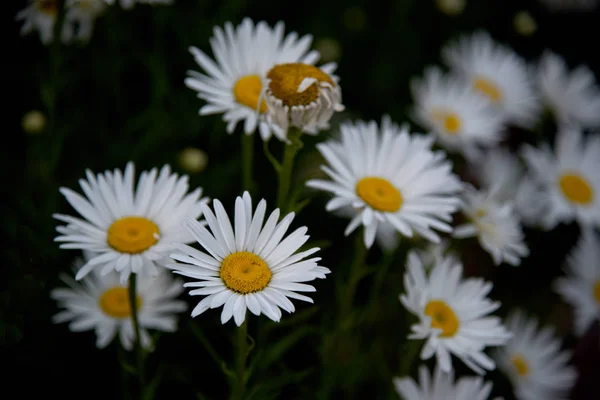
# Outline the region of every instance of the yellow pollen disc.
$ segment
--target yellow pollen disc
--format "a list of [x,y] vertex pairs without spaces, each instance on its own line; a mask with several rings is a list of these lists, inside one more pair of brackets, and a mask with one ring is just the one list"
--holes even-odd
[[57,2],[56,0],[38,0],[37,3],[37,9],[42,13],[53,16],[57,14],[58,7]]
[[503,95],[501,89],[494,83],[491,80],[481,77],[474,79],[473,85],[475,89],[490,99],[492,102],[497,103],[503,100]]
[[[131,316],[131,311],[128,288],[122,287],[114,287],[105,291],[101,296],[98,303],[103,312],[107,315],[114,318],[126,318]],[[138,311],[141,309],[142,303],[140,296],[136,296],[136,307]]]
[[439,337],[453,337],[458,331],[460,324],[458,319],[454,312],[444,301],[438,300],[432,300],[425,306],[425,315],[431,317],[431,327],[443,330]]
[[593,291],[593,295],[597,303],[600,305],[600,279],[594,286]]
[[274,66],[266,75],[270,80],[269,87],[273,95],[282,101],[284,105],[291,106],[307,105],[318,99],[320,88],[316,81],[302,92],[298,92],[298,88],[305,78],[313,78],[320,82],[326,82],[332,86],[336,86],[331,77],[320,69],[314,66],[300,63],[288,63]]
[[462,126],[461,119],[457,114],[440,110],[434,110],[432,113],[432,118],[441,123],[444,129],[448,134],[453,135],[459,134]]
[[385,179],[377,177],[364,177],[356,185],[356,194],[371,207],[379,211],[388,212],[395,212],[399,210],[403,202],[403,198],[399,190],[394,187],[390,182]]
[[529,369],[528,364],[523,356],[516,354],[511,357],[511,360],[519,376],[527,376],[529,373]]
[[107,241],[112,248],[122,253],[137,254],[142,252],[148,249],[158,241],[159,233],[158,226],[148,219],[141,217],[125,217],[116,221],[109,227]]
[[559,186],[565,197],[570,201],[577,204],[586,205],[592,202],[593,198],[593,189],[586,179],[576,173],[565,173],[559,179]]
[[[239,79],[235,84],[233,90],[234,95],[237,102],[246,106],[256,111],[262,87],[261,80],[258,75],[248,75]],[[259,109],[260,113],[264,113],[267,109],[266,102],[262,101]]]
[[253,253],[243,251],[230,254],[222,261],[219,272],[221,278],[228,289],[240,294],[247,294],[261,291],[266,288],[270,281],[272,276],[271,270],[263,259]]

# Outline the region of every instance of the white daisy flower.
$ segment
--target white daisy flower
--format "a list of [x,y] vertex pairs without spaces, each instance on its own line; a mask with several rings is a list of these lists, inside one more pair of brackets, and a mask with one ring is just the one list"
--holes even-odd
[[30,0],[30,5],[17,14],[16,19],[24,21],[21,31],[21,35],[29,34],[31,31],[37,30],[39,34],[41,42],[46,45],[53,41],[54,26],[56,22],[58,14],[58,0]]
[[597,233],[591,230],[584,230],[578,244],[568,257],[566,267],[567,276],[559,278],[554,284],[554,290],[560,294],[566,302],[574,308],[574,331],[577,336],[583,336],[593,323],[600,320],[600,239]]
[[551,110],[559,124],[575,124],[582,127],[600,127],[600,90],[596,83],[593,72],[586,66],[582,65],[570,72],[563,58],[547,50],[541,58],[537,71],[537,82],[544,102]]
[[426,69],[423,79],[412,79],[411,86],[415,103],[413,110],[415,120],[425,128],[435,133],[441,145],[452,151],[462,151],[467,153],[474,150],[479,146],[489,147],[498,143],[502,138],[502,121],[487,98],[478,93],[473,91],[470,83],[451,76],[445,76],[438,67]]
[[331,74],[336,66],[333,62],[320,67],[304,63],[284,63],[276,65],[268,71],[263,81],[263,88],[261,96],[265,98],[267,106],[266,117],[269,122],[281,128],[283,137],[287,139],[287,132],[290,126],[295,127],[306,133],[315,134],[320,130],[329,129],[329,121],[335,112],[342,112],[345,108],[341,103],[341,91],[338,77]]
[[[57,301],[59,306],[65,309],[53,317],[53,323],[69,322],[69,329],[74,332],[94,330],[96,334],[96,347],[105,348],[117,334],[124,349],[131,350],[135,341],[135,334],[132,321],[128,287],[120,283],[119,274],[113,271],[103,276],[97,271],[93,271],[79,282],[74,281],[70,276],[64,275],[60,278],[70,287],[51,290],[51,297]],[[182,282],[163,270],[155,277],[139,276],[137,283],[136,309],[140,328],[140,338],[142,346],[150,349],[152,345],[147,329],[154,329],[166,332],[174,332],[177,328],[177,314],[187,309],[187,303],[175,299],[183,290]],[[83,264],[81,259],[78,264]]]
[[[173,4],[174,0],[120,0],[119,2],[121,7],[125,9],[129,9],[133,8],[136,3],[143,4],[149,4],[154,5],[158,4],[167,5]],[[115,4],[116,0],[104,0],[109,6]]]
[[[284,23],[279,21],[272,29],[263,21],[254,24],[249,18],[245,18],[235,29],[229,21],[225,25],[224,30],[219,27],[214,27],[214,36],[209,40],[216,60],[211,60],[204,52],[194,46],[189,49],[204,72],[188,71],[189,77],[185,79],[186,86],[199,92],[197,96],[208,103],[200,109],[200,115],[224,113],[223,119],[227,124],[226,132],[232,133],[239,122],[244,120],[244,132],[251,135],[258,126],[261,136],[265,140],[269,139],[273,133],[282,139],[286,136],[278,126],[272,126],[265,120],[264,115],[268,108],[266,102],[260,99],[266,74],[275,64],[286,63],[295,63],[314,64],[319,60],[318,51],[309,51],[313,36],[306,35],[299,38],[295,31],[284,36]],[[330,64],[330,68],[334,68],[335,64]]]
[[558,12],[563,11],[592,11],[598,4],[598,0],[539,0],[542,4],[546,6],[550,11]]
[[223,307],[221,318],[223,325],[233,317],[238,327],[244,322],[247,309],[255,315],[263,314],[277,323],[281,317],[281,309],[290,313],[296,310],[289,298],[306,301],[312,303],[312,299],[295,292],[314,292],[315,288],[304,283],[318,278],[323,278],[331,271],[316,264],[321,258],[304,259],[320,249],[313,248],[294,254],[309,238],[306,227],[299,228],[283,239],[294,217],[294,213],[287,214],[278,224],[280,210],[275,208],[263,226],[266,210],[266,201],[261,199],[253,215],[251,198],[247,191],[242,196],[236,198],[233,226],[222,204],[217,200],[213,201],[215,213],[205,204],[202,209],[211,232],[194,219],[187,219],[186,227],[206,252],[200,251],[183,244],[176,244],[177,252],[170,257],[180,262],[168,265],[174,272],[197,280],[183,285],[194,288],[189,295],[205,295],[192,312],[193,318],[211,308]]
[[131,162],[126,165],[124,173],[117,169],[94,176],[90,170],[86,171],[86,178],[79,181],[86,198],[66,187],[59,190],[71,205],[84,219],[62,214],[54,214],[54,218],[68,224],[57,228],[60,235],[54,240],[61,243],[60,248],[88,250],[96,253],[77,273],[75,279],[79,280],[94,269],[100,269],[102,276],[113,270],[120,272],[122,282],[126,281],[131,273],[148,273],[155,276],[158,272],[158,267],[169,261],[168,255],[173,249],[172,242],[187,243],[193,242],[193,236],[182,227],[182,221],[186,218],[199,218],[202,211],[201,207],[208,199],[200,197],[203,189],[199,188],[188,194],[188,177],[171,173],[170,168],[167,164],[158,172],[156,168],[142,172],[136,188],[134,190],[134,166]]
[[496,198],[499,185],[488,190],[478,191],[474,188],[467,186],[463,194],[463,202],[462,211],[467,218],[469,222],[456,227],[452,235],[457,238],[477,237],[482,248],[491,255],[496,266],[504,262],[514,266],[521,265],[521,259],[529,255],[529,251],[524,241],[524,237],[518,216],[514,213],[512,202],[499,202]]
[[91,38],[95,20],[106,10],[107,6],[103,0],[67,0],[66,5],[65,23],[64,40],[68,42],[72,40],[87,42]]
[[538,149],[526,144],[523,150],[523,155],[532,175],[535,180],[539,181],[545,191],[536,195],[546,197],[547,208],[544,224],[547,229],[551,229],[561,222],[568,223],[575,220],[582,226],[596,226],[600,224],[600,167],[600,136],[595,135],[585,138],[581,130],[573,127],[564,127],[557,132],[554,153],[546,143]]
[[[378,227],[375,238],[375,242],[386,252],[390,252],[394,250],[398,247],[400,240],[398,232],[391,224],[380,224]],[[347,206],[333,211],[334,215],[344,218],[353,218],[357,212],[351,206]]]
[[458,209],[460,201],[456,193],[462,188],[460,180],[451,172],[452,166],[443,153],[431,151],[432,139],[424,136],[410,135],[406,126],[400,128],[385,116],[380,127],[373,121],[369,122],[345,123],[340,126],[341,142],[334,141],[318,144],[318,148],[330,166],[322,166],[323,170],[333,181],[315,179],[307,182],[307,186],[333,193],[335,197],[327,203],[326,210],[331,211],[350,205],[356,212],[345,232],[346,237],[362,224],[365,228],[364,243],[370,249],[380,225],[389,224],[404,236],[412,237],[414,232],[433,242],[439,242],[439,236],[433,229],[444,232],[451,232],[451,214]]
[[411,326],[412,333],[407,338],[412,339],[427,339],[420,355],[422,360],[430,359],[435,354],[440,369],[444,372],[452,371],[451,353],[480,375],[486,370],[493,370],[496,364],[483,351],[488,346],[501,346],[512,336],[501,323],[500,317],[486,316],[500,307],[500,303],[491,301],[486,297],[494,285],[479,278],[462,278],[463,265],[454,258],[449,257],[433,267],[428,276],[421,261],[416,252],[412,251],[408,254],[407,270],[404,276],[404,285],[406,293],[400,296],[400,300],[405,307],[419,318],[419,322]]
[[520,400],[552,400],[567,399],[570,389],[574,383],[577,375],[574,367],[567,364],[572,354],[568,351],[561,351],[561,341],[555,337],[555,330],[548,326],[538,329],[538,320],[530,318],[520,311],[515,311],[510,314],[506,321],[507,328],[513,333],[513,338],[502,348],[495,351],[494,357],[498,363],[498,367],[511,381],[516,398]]
[[443,56],[446,61],[462,78],[471,83],[474,90],[488,97],[491,101],[507,120],[515,125],[529,128],[536,122],[539,111],[539,103],[536,97],[532,80],[529,74],[526,62],[522,59],[511,49],[494,41],[487,32],[478,32],[470,36],[462,36],[458,41],[443,49]]
[[453,371],[445,373],[437,365],[432,376],[426,366],[422,365],[419,368],[419,382],[417,383],[411,377],[399,378],[397,377],[392,380],[397,393],[403,400],[487,400],[492,390],[492,382],[484,382],[483,377],[469,376],[460,377],[455,383]]

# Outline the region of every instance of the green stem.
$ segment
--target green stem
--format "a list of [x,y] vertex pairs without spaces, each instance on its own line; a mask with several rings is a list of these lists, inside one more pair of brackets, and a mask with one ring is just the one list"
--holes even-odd
[[254,138],[255,134],[248,135],[243,132],[241,135],[242,163],[242,191],[247,190],[252,194],[254,189],[253,174],[254,143]]
[[345,290],[341,297],[340,314],[340,323],[343,327],[353,307],[354,298],[358,284],[365,275],[366,270],[364,266],[367,254],[367,249],[363,242],[363,230],[359,230],[355,233],[354,254],[350,268],[348,280],[344,288]]
[[138,311],[136,284],[136,279],[137,275],[135,273],[131,273],[129,280],[129,301],[131,309],[131,316],[135,337],[135,350],[138,376],[140,388],[140,393],[144,392],[145,385],[144,364],[144,360],[143,349],[141,343],[140,329],[137,311]]
[[278,175],[279,183],[277,197],[277,206],[281,211],[281,215],[288,214],[290,205],[289,201],[291,182],[294,160],[297,153],[303,146],[303,145],[300,139],[302,132],[297,128],[291,127],[288,131],[288,138],[290,143],[286,144],[280,170]]
[[379,293],[386,278],[388,274],[389,268],[393,261],[395,257],[395,251],[385,252],[383,259],[379,265],[374,277],[372,286],[370,292],[370,298],[368,311],[368,315],[372,316],[376,315],[374,308],[377,307],[377,303],[380,298]]
[[244,321],[240,327],[237,330],[236,351],[237,349],[235,368],[236,380],[233,392],[231,398],[233,400],[240,400],[244,399],[246,378],[245,374],[246,372],[246,363],[249,350],[248,348],[247,331],[247,321]]

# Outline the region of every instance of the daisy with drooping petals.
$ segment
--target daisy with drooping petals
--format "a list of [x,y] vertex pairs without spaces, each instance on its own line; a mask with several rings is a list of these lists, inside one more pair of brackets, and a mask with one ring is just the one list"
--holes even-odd
[[18,13],[15,19],[24,21],[21,31],[21,35],[27,34],[37,29],[41,42],[46,45],[53,41],[54,26],[57,20],[58,14],[58,0],[30,0],[29,6]]
[[412,339],[426,339],[420,358],[426,360],[435,354],[439,368],[444,372],[452,371],[451,353],[455,355],[478,374],[495,369],[495,363],[483,351],[488,346],[501,346],[512,336],[501,323],[500,318],[487,315],[499,308],[501,303],[491,301],[486,297],[492,289],[492,284],[479,278],[462,278],[462,265],[455,258],[449,257],[444,259],[427,274],[417,253],[413,251],[408,255],[407,271],[404,276],[405,294],[400,295],[400,300],[407,310],[418,316],[420,322],[411,326],[412,333],[407,338]]
[[565,60],[561,57],[547,50],[542,56],[537,71],[537,82],[544,102],[551,110],[559,124],[575,124],[582,127],[600,127],[600,89],[596,84],[593,72],[587,66],[581,65],[569,73]]
[[[93,271],[77,283],[69,276],[65,275],[60,278],[70,287],[51,290],[51,297],[57,301],[59,306],[65,309],[53,317],[54,323],[70,322],[69,327],[72,332],[94,330],[96,334],[96,346],[103,349],[118,335],[121,343],[125,349],[131,350],[135,341],[135,333],[132,322],[128,287],[120,283],[119,274],[113,271],[103,276],[97,271]],[[177,325],[177,314],[187,309],[186,303],[175,298],[183,291],[182,281],[173,278],[165,269],[155,277],[141,276],[137,283],[136,309],[140,328],[140,339],[143,347],[151,348],[152,344],[147,329],[154,329],[166,332],[175,332]],[[80,265],[84,262],[79,260],[76,264]]]
[[430,131],[434,132],[442,145],[450,150],[468,153],[475,150],[480,146],[493,146],[502,139],[502,120],[491,106],[487,98],[472,90],[470,83],[451,76],[445,76],[440,69],[431,67],[427,69],[423,80],[412,80],[411,86],[415,103],[413,113],[417,122]]
[[380,127],[373,121],[369,122],[345,123],[340,126],[341,142],[334,141],[318,144],[318,148],[329,164],[321,169],[334,180],[309,180],[306,186],[334,193],[334,198],[325,205],[328,212],[350,205],[356,212],[345,232],[346,237],[361,224],[365,227],[364,242],[368,249],[372,246],[379,226],[383,224],[391,225],[404,236],[412,237],[414,232],[433,242],[439,242],[439,236],[433,229],[444,232],[450,232],[451,214],[458,208],[460,201],[456,194],[462,187],[459,179],[451,173],[452,165],[445,158],[443,153],[431,151],[432,139],[422,136],[410,135],[407,127],[400,128],[385,116]]
[[276,65],[268,71],[263,82],[263,90],[260,96],[265,98],[267,106],[266,119],[281,128],[283,137],[287,139],[287,132],[290,126],[295,127],[306,133],[315,134],[319,131],[329,127],[329,121],[335,112],[342,112],[345,108],[341,103],[341,91],[338,77],[331,74],[337,65],[332,63],[319,67],[304,63],[285,63]]
[[460,377],[455,383],[453,371],[445,373],[437,365],[432,376],[426,366],[422,365],[419,368],[419,384],[409,377],[401,378],[395,377],[393,381],[396,391],[403,400],[487,400],[492,390],[492,382],[484,382],[483,377],[467,376]]
[[56,229],[61,234],[54,240],[61,243],[60,248],[88,250],[96,254],[88,260],[77,273],[75,279],[79,280],[94,269],[100,269],[102,276],[113,270],[120,272],[122,282],[126,281],[131,273],[148,273],[155,276],[158,272],[158,267],[169,261],[168,254],[173,249],[172,242],[187,243],[193,242],[193,237],[180,225],[185,218],[199,218],[202,211],[201,207],[208,199],[200,197],[203,189],[199,188],[188,194],[188,177],[171,173],[170,168],[167,164],[158,172],[156,168],[142,172],[136,188],[134,190],[134,166],[131,162],[126,165],[124,173],[117,169],[94,176],[90,170],[86,171],[86,178],[79,181],[86,198],[66,187],[59,190],[75,210],[81,215],[83,219],[62,214],[53,214],[55,218],[67,224]]
[[488,190],[478,191],[472,187],[467,186],[463,194],[463,203],[462,210],[469,222],[456,227],[452,235],[457,238],[477,237],[482,248],[490,254],[495,264],[498,265],[504,262],[514,266],[520,265],[521,259],[529,255],[529,250],[525,243],[520,221],[514,212],[512,202],[498,202],[496,193],[500,186],[495,186]]
[[574,367],[567,364],[571,356],[570,351],[561,351],[561,342],[555,335],[554,329],[548,326],[538,329],[538,321],[517,310],[509,315],[506,322],[507,327],[513,334],[513,338],[502,348],[495,351],[494,357],[498,363],[498,367],[511,381],[516,398],[520,400],[552,400],[567,399],[570,389],[574,383],[577,375]]
[[443,49],[443,56],[447,63],[464,79],[470,83],[475,91],[486,96],[507,121],[518,126],[529,128],[536,122],[540,107],[526,63],[511,49],[493,41],[489,34],[485,32],[478,32],[470,36],[463,36],[455,43]]
[[600,321],[600,238],[596,232],[587,229],[583,231],[578,244],[568,257],[566,268],[567,276],[557,279],[554,285],[554,290],[560,294],[566,302],[574,308],[574,331],[577,336],[582,336],[595,321]]
[[576,220],[581,226],[600,226],[600,173],[600,136],[595,135],[585,138],[580,129],[572,127],[563,127],[557,134],[553,153],[547,144],[542,145],[540,149],[525,144],[523,155],[533,178],[540,182],[545,191],[541,194],[537,194],[546,196],[547,210],[544,220],[544,225],[547,229],[551,229],[561,222],[567,223]]
[[93,30],[95,20],[106,10],[107,6],[103,0],[68,0],[66,3],[66,11],[64,23],[65,27],[63,34],[63,40],[68,42],[73,40],[87,42],[91,37]]
[[[254,24],[249,18],[245,18],[240,25],[234,28],[230,22],[226,22],[224,30],[219,27],[214,27],[214,36],[209,40],[216,60],[211,60],[204,52],[194,46],[189,49],[204,72],[188,71],[189,77],[185,79],[185,85],[198,92],[198,97],[206,101],[207,105],[200,109],[200,115],[224,113],[223,119],[227,124],[227,132],[232,133],[239,122],[244,120],[244,132],[251,135],[258,127],[263,140],[269,139],[274,132],[281,139],[285,138],[280,127],[271,125],[265,121],[264,114],[267,110],[267,103],[260,99],[263,88],[263,81],[267,73],[275,64],[286,63],[300,63],[311,65],[318,61],[320,54],[316,51],[308,51],[312,41],[312,36],[306,35],[299,38],[295,32],[290,33],[284,37],[284,23],[279,21],[272,29],[263,21]],[[335,64],[330,64],[328,68],[335,68]]]
[[174,272],[197,280],[183,285],[197,289],[189,291],[190,295],[206,295],[192,311],[192,318],[211,308],[223,307],[221,318],[223,325],[233,317],[237,327],[244,322],[247,309],[255,315],[263,314],[277,323],[281,317],[281,309],[290,313],[296,310],[289,298],[306,301],[312,303],[312,299],[296,292],[314,292],[315,288],[304,283],[319,278],[323,278],[331,271],[318,265],[319,258],[305,259],[320,249],[315,248],[295,253],[309,238],[306,227],[299,228],[283,239],[294,217],[294,213],[287,214],[278,224],[280,210],[276,209],[269,216],[263,226],[266,210],[266,200],[261,200],[253,214],[251,196],[245,191],[243,196],[236,198],[233,226],[223,206],[217,199],[213,201],[215,213],[205,204],[202,209],[211,232],[196,220],[188,219],[185,226],[204,249],[205,253],[183,244],[176,244],[177,252],[170,257],[179,262],[167,265]]

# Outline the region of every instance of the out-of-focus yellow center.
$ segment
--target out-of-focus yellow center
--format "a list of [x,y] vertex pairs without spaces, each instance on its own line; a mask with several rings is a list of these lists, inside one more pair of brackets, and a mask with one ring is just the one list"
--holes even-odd
[[457,332],[460,326],[460,322],[451,307],[447,305],[444,301],[438,300],[432,300],[426,305],[424,313],[431,318],[431,327],[443,330],[439,337],[453,337]]
[[221,278],[228,289],[240,294],[247,294],[262,291],[269,283],[272,277],[272,273],[266,262],[260,257],[253,253],[243,251],[230,254],[222,261],[219,272]]
[[402,196],[399,190],[391,184],[388,180],[377,177],[363,177],[356,185],[356,194],[371,207],[376,210],[386,212],[395,212],[399,210],[403,202]]
[[528,364],[523,356],[519,354],[516,354],[511,357],[511,361],[512,361],[516,371],[517,371],[518,375],[523,376],[523,377],[528,375],[529,373],[529,368]]
[[[258,75],[247,75],[237,80],[234,86],[233,91],[236,101],[254,110],[257,109],[259,99],[262,88],[261,80]],[[266,101],[261,101],[259,112],[264,113],[267,109]]]
[[593,295],[597,303],[600,305],[600,279],[594,286],[593,291]]
[[145,251],[157,242],[159,237],[159,229],[157,225],[151,221],[145,218],[132,216],[122,218],[116,221],[109,227],[107,241],[112,248],[122,253],[137,254]]
[[37,8],[41,13],[52,16],[56,16],[57,15],[58,7],[57,0],[38,0],[36,4],[37,4]]
[[473,84],[474,88],[482,94],[489,98],[493,103],[497,103],[503,101],[503,94],[500,88],[492,81],[486,78],[480,77],[474,78]]
[[[270,80],[269,87],[273,95],[282,101],[284,105],[291,106],[296,106],[307,105],[318,99],[320,89],[319,82],[326,82],[332,86],[336,86],[331,77],[320,69],[311,65],[299,63],[287,63],[274,66],[266,75]],[[314,83],[304,90],[300,92],[298,90],[305,78],[313,78],[319,81]]]
[[442,125],[444,130],[451,135],[455,135],[459,134],[462,127],[461,119],[456,113],[440,110],[434,110],[432,113],[432,118]]
[[[131,316],[131,309],[128,289],[124,287],[114,287],[105,291],[101,296],[99,300],[99,305],[103,312],[107,315],[114,318],[126,318]],[[136,307],[138,311],[141,309],[142,303],[140,296],[136,296]]]
[[582,205],[586,205],[591,203],[593,199],[593,188],[584,177],[576,173],[565,173],[559,179],[559,185],[563,194],[570,202]]

